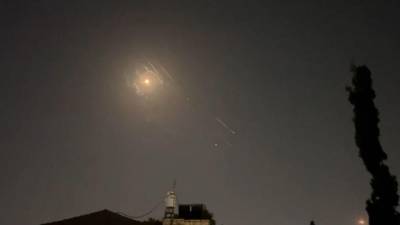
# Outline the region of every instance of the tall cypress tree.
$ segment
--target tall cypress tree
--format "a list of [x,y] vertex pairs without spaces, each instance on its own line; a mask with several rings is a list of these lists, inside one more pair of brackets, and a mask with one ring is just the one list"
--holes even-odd
[[352,87],[347,88],[350,103],[354,106],[353,110],[354,112],[355,138],[356,144],[359,149],[359,154],[367,170],[372,176],[370,183],[372,189],[372,193],[370,197],[367,201],[366,209],[369,216],[369,225],[400,225],[399,214],[395,209],[398,205],[399,197],[397,193],[397,184],[396,177],[391,174],[388,167],[385,163],[387,156],[383,150],[379,140],[380,132],[378,126],[379,121],[378,112],[374,103],[375,93],[372,87],[371,71],[365,66],[353,66],[352,70],[353,72]]

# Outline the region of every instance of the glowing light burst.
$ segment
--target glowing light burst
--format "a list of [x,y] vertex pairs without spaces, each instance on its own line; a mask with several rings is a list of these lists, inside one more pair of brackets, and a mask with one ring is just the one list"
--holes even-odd
[[146,85],[150,85],[150,79],[146,79],[142,82]]
[[136,68],[136,69],[131,86],[135,88],[137,95],[142,96],[146,96],[148,97],[155,94],[160,89],[161,89],[164,84],[164,80],[161,75],[155,67],[150,63],[146,63]]
[[365,225],[366,223],[366,221],[364,219],[360,219],[356,222],[360,225]]
[[[229,140],[231,136],[238,136],[238,131],[231,126],[227,121],[213,113],[199,107],[198,100],[189,95],[183,84],[160,63],[156,62],[153,63],[146,59],[138,61],[135,65],[134,72],[130,71],[127,76],[127,85],[134,90],[138,96],[145,100],[147,104],[157,104],[168,97],[175,96],[170,94],[179,93],[187,105],[193,108],[198,112],[202,112],[204,118],[205,117],[225,130],[230,136],[224,134],[222,138],[214,143],[210,143],[213,148],[220,149],[227,147],[232,147],[233,143]],[[364,223],[359,225],[365,225]]]

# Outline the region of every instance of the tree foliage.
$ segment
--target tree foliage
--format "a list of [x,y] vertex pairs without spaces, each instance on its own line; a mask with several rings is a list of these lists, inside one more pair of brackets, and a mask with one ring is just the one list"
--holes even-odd
[[210,225],[216,225],[216,221],[215,221],[213,213],[212,213],[206,208],[204,208],[203,215],[202,214],[203,219],[206,219],[210,220]]
[[391,174],[388,167],[385,163],[387,155],[383,150],[379,140],[380,131],[378,126],[379,120],[379,115],[374,103],[375,96],[375,92],[372,87],[371,71],[365,66],[353,66],[352,70],[354,74],[352,81],[352,87],[347,88],[349,95],[349,101],[353,106],[354,116],[353,120],[355,127],[355,140],[359,150],[359,154],[367,170],[372,176],[370,183],[372,188],[372,193],[370,197],[367,201],[366,209],[369,216],[369,225],[399,225],[399,213],[395,210],[398,205],[399,197],[397,193],[397,184],[396,177]]

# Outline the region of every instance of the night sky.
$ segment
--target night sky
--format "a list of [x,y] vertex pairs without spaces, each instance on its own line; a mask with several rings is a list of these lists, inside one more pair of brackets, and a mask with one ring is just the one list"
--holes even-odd
[[[322,225],[354,225],[358,218],[366,218],[365,203],[370,194],[369,177],[359,157],[354,138],[352,107],[348,101],[345,87],[351,80],[350,63],[365,64],[372,70],[381,122],[381,142],[389,157],[388,163],[393,173],[400,175],[399,133],[400,129],[400,71],[400,3],[396,1],[241,1],[49,1],[0,1],[0,224],[38,224],[76,216],[107,208],[134,216],[147,211],[161,200],[176,178],[178,203],[204,203],[215,215],[218,224],[229,225],[289,225],[308,224],[312,219]],[[135,73],[135,68],[143,58],[163,65],[177,82],[150,97],[140,96],[127,83],[127,78]],[[215,115],[237,132],[234,136],[215,120]],[[150,216],[158,218],[164,216],[162,206]]]

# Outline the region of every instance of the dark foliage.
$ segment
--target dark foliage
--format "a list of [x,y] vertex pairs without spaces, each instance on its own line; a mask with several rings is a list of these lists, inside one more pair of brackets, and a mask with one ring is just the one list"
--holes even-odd
[[310,225],[315,225],[315,222],[312,220],[310,223]]
[[380,132],[378,126],[379,121],[378,112],[374,103],[375,93],[372,87],[371,71],[365,66],[352,67],[354,75],[352,81],[352,87],[347,88],[350,103],[354,106],[354,110],[355,140],[359,150],[359,155],[363,161],[366,168],[372,176],[371,181],[372,193],[370,197],[367,201],[366,209],[369,216],[369,225],[399,225],[399,214],[396,210],[398,203],[399,197],[397,193],[397,184],[396,177],[391,174],[388,167],[384,162],[388,157],[382,148],[379,139]]

